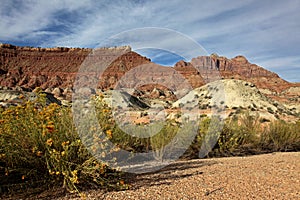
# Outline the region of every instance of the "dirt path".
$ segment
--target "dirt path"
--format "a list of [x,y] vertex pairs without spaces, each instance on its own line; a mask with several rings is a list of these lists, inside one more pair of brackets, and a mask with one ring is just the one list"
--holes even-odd
[[[159,172],[152,174],[146,174],[135,177],[131,184],[132,189],[125,191],[103,193],[103,192],[95,190],[85,192],[87,199],[120,199],[124,200],[131,199],[217,199],[300,199],[300,152],[294,153],[277,153],[245,157],[221,158],[207,159],[203,160],[182,161],[170,166]],[[72,195],[68,195],[59,199],[81,199]]]

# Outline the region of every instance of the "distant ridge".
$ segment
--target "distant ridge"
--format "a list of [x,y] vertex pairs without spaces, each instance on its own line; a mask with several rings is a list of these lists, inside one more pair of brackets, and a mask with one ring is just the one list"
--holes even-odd
[[[85,48],[74,48],[60,47],[48,48],[26,47],[21,47],[8,44],[0,44],[0,86],[12,87],[19,86],[33,89],[40,86],[42,89],[59,87],[62,88],[72,88],[76,75],[80,66],[93,49]],[[189,81],[193,88],[197,88],[206,84],[205,76],[197,71],[195,67],[203,69],[214,69],[218,71],[221,79],[238,79],[247,81],[255,84],[260,89],[267,90],[270,95],[283,92],[291,87],[299,87],[300,83],[290,83],[280,78],[277,74],[267,70],[255,64],[250,63],[244,56],[237,56],[231,59],[213,54],[210,56],[200,56],[191,60],[190,62],[180,61],[175,64],[174,69],[185,77]],[[140,65],[151,64],[151,60],[132,51],[128,45],[121,47],[110,47],[98,48],[106,55],[113,55],[115,50],[121,49],[125,50],[125,54],[115,60],[107,69],[103,75],[99,84],[99,88],[104,89],[108,89],[113,88],[120,78],[128,71]],[[161,66],[155,64],[157,72],[157,76],[164,76],[165,67]],[[144,77],[135,77],[139,79]],[[85,79],[89,80],[90,76]],[[105,59],[105,55],[104,57],[99,59]],[[143,76],[147,76],[146,72]]]

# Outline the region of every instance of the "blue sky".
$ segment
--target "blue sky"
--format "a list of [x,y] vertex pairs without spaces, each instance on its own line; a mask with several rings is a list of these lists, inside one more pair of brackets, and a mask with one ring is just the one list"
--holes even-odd
[[[197,41],[209,54],[216,53],[230,58],[240,55],[246,56],[250,62],[255,63],[277,73],[283,78],[289,81],[300,82],[300,1],[296,0],[207,0],[184,1],[180,0],[161,1],[155,0],[148,1],[138,0],[127,0],[101,1],[83,0],[79,1],[63,0],[52,1],[46,0],[0,0],[0,42],[17,45],[50,47],[57,46],[80,47],[95,47],[103,40],[121,32],[136,28],[151,27],[167,28],[181,33]],[[154,61],[164,64],[170,64],[181,57],[174,55],[167,60],[166,52],[149,50],[140,50],[140,53],[149,57]]]

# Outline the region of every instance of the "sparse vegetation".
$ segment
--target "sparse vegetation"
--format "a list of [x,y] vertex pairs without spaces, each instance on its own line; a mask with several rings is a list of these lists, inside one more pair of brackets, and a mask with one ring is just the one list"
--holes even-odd
[[267,111],[272,114],[274,114],[274,112],[271,107],[267,107]]
[[[217,156],[225,156],[240,155],[271,152],[278,151],[300,151],[300,121],[293,123],[288,123],[281,120],[272,121],[262,118],[260,118],[256,115],[252,116],[247,112],[242,114],[240,118],[233,118],[225,122],[223,128],[216,134],[220,136],[208,156],[212,157]],[[190,148],[187,155],[194,158],[198,157],[198,151],[203,144],[205,136],[208,132],[211,125],[211,119],[207,117],[201,119],[199,134],[193,144]],[[263,126],[260,124],[268,121],[268,125]]]
[[200,104],[199,107],[199,109],[207,109],[208,105],[206,104]]
[[266,149],[272,151],[299,151],[300,149],[300,121],[299,121],[295,123],[288,123],[284,121],[280,120],[278,120],[271,123],[270,124],[264,131],[261,135],[260,142],[261,145],[263,149]]
[[[0,110],[0,187],[1,191],[13,191],[14,185],[20,185],[24,188],[34,185],[45,185],[46,189],[50,185],[60,185],[71,191],[79,191],[82,185],[95,185],[106,188],[124,189],[128,187],[122,179],[121,173],[108,167],[108,165],[94,158],[85,147],[86,141],[77,134],[77,130],[73,123],[71,108],[67,107],[61,107],[55,104],[46,105],[42,96],[36,102],[26,102],[20,105]],[[207,156],[224,156],[246,154],[257,152],[286,151],[300,151],[300,120],[296,123],[289,123],[279,120],[274,122],[244,113],[241,108],[233,108],[242,113],[241,117],[228,120],[223,123],[217,118],[210,118],[203,114],[200,119],[199,129],[193,143],[183,156],[189,158],[197,157],[203,144],[205,148],[213,150]],[[99,133],[97,129],[90,130],[86,140],[91,140],[96,152],[104,149],[98,148],[109,140],[118,147],[115,151],[122,149],[132,152],[145,152],[154,151],[158,159],[163,159],[165,152],[164,148],[174,137],[183,124],[172,120],[164,122],[163,126],[157,134],[148,138],[142,138],[131,136],[121,130],[113,119],[111,110],[104,102],[102,97],[95,97],[93,101],[96,107],[97,119],[103,131]],[[178,138],[175,147],[179,148],[185,139],[192,128],[187,122],[186,127]],[[105,134],[106,140],[100,138],[98,134]],[[211,142],[217,137],[216,143]],[[179,113],[176,117],[183,117]],[[264,127],[260,125],[264,122]]]

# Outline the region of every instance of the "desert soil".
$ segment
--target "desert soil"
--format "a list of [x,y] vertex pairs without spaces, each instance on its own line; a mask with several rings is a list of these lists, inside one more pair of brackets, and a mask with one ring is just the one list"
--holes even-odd
[[[253,156],[245,157],[202,159],[187,161],[180,161],[156,173],[139,175],[132,180],[130,190],[124,191],[103,193],[97,190],[85,192],[87,199],[120,199],[124,200],[129,199],[220,199],[300,199],[300,152],[294,153],[277,153]],[[60,199],[77,199],[68,195]]]
[[[131,199],[170,199],[174,200],[181,199],[185,200],[196,199],[300,199],[300,152],[293,152],[289,153],[276,153],[243,157],[201,159],[186,161],[179,161],[155,173],[137,175],[130,178],[130,189],[125,191],[104,192],[100,190],[95,190],[85,191],[86,199],[107,199],[105,200],[120,199],[124,200]],[[54,198],[63,200],[70,199],[81,199],[74,194],[64,194],[64,196],[56,196],[48,197],[49,193],[45,196],[41,194],[35,198]]]

